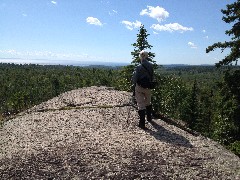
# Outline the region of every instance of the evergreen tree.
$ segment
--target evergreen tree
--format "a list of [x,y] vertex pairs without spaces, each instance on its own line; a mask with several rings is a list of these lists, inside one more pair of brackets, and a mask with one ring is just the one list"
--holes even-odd
[[234,105],[228,109],[231,109],[233,113],[233,115],[231,118],[237,130],[236,136],[236,139],[240,141],[240,90],[240,81],[239,83],[240,75],[240,70],[236,70],[232,72],[228,71],[225,74],[225,78],[224,76],[225,83],[229,90],[229,93],[223,95],[226,96],[228,95],[232,96],[233,101],[235,101],[235,105]]
[[189,115],[190,119],[188,121],[189,127],[192,129],[196,129],[196,127],[198,119],[198,90],[197,83],[196,79],[195,79],[192,89],[190,101],[190,108],[189,106],[190,110],[190,114]]
[[230,48],[231,50],[229,55],[228,55],[223,59],[217,63],[216,64],[217,67],[219,67],[223,65],[228,65],[235,61],[237,65],[237,62],[240,57],[240,7],[240,0],[237,0],[236,2],[227,5],[227,9],[225,10],[221,10],[221,11],[225,16],[224,15],[222,19],[227,23],[232,23],[234,24],[230,30],[225,31],[225,34],[232,36],[231,41],[227,42],[221,42],[215,43],[211,46],[209,46],[206,50],[207,53],[211,51],[213,51],[217,48],[221,48],[222,52],[227,48]]
[[131,65],[125,66],[121,71],[122,77],[118,82],[118,88],[121,90],[131,91],[131,80],[135,67],[141,63],[139,56],[140,51],[144,50],[148,51],[148,60],[153,63],[154,69],[157,69],[158,65],[155,63],[157,62],[152,59],[155,57],[155,53],[153,53],[149,51],[153,46],[148,43],[147,38],[149,35],[144,27],[144,25],[141,25],[139,31],[139,32],[137,35],[137,39],[136,43],[134,43],[131,45],[135,48],[134,49],[131,53],[133,61],[132,60]]
[[[239,133],[240,129],[240,119],[239,121],[240,113],[240,95],[239,91],[240,83],[239,84],[240,71],[237,70],[232,73],[226,72],[225,75],[224,81],[221,86],[220,92],[221,92],[219,99],[216,103],[221,102],[219,105],[219,111],[215,117],[214,121],[216,126],[213,132],[213,138],[219,141],[223,144],[226,145],[239,156],[240,154],[240,137]],[[225,31],[225,34],[231,36],[231,41],[220,43],[222,42],[215,43],[211,46],[209,46],[206,50],[207,53],[213,51],[217,48],[221,48],[223,52],[226,48],[230,48],[230,53],[223,59],[216,64],[216,68],[225,65],[231,65],[234,61],[236,66],[240,56],[240,0],[236,0],[233,4],[228,4],[226,9],[221,11],[224,15],[222,19],[227,23],[234,24],[230,30]]]
[[200,104],[199,100],[200,94],[200,90],[198,87],[197,83],[196,78],[195,78],[194,82],[191,88],[190,90],[189,88],[189,94],[187,95],[186,96],[180,108],[181,108],[180,118],[184,121],[187,122],[189,128],[195,130],[199,132],[203,129],[203,122],[201,118],[200,117]]
[[143,50],[149,51],[148,52],[148,60],[154,64],[154,68],[157,68],[157,65],[155,60],[152,59],[155,57],[155,53],[150,52],[150,51],[153,46],[148,43],[147,38],[150,34],[148,34],[146,28],[145,30],[144,25],[141,25],[139,31],[139,33],[137,35],[137,39],[136,43],[133,43],[132,46],[134,47],[134,51],[131,52],[131,54],[133,57],[133,61],[131,62],[135,67],[140,64],[141,60],[140,62],[139,53]]

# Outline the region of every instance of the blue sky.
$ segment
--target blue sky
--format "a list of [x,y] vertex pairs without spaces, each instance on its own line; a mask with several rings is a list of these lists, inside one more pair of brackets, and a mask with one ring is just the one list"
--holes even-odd
[[231,39],[225,34],[225,30],[230,29],[231,25],[222,21],[222,16],[221,9],[225,9],[227,4],[231,4],[235,0],[123,0],[119,1],[115,0],[21,0],[0,0],[0,62],[31,62],[60,63],[88,61],[100,61],[124,63],[130,63],[132,60],[131,52],[134,48],[131,44],[136,42],[139,27],[142,23],[149,33],[148,42],[154,47],[150,50],[156,54],[155,60],[160,64],[213,64],[219,61],[226,55],[227,51],[223,53],[219,50],[206,54],[204,49],[216,42],[221,42]]

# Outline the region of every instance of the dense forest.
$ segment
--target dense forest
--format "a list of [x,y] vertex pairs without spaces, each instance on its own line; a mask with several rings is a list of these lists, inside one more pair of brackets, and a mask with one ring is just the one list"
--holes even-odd
[[[154,108],[155,114],[162,114],[165,116],[184,121],[189,128],[217,141],[240,156],[240,67],[236,66],[222,67],[217,69],[213,66],[159,66],[156,72],[157,86],[153,91],[152,103]],[[90,86],[109,86],[121,90],[131,91],[131,87],[126,82],[124,74],[126,67],[105,67],[101,66],[89,67],[39,65],[30,64],[30,65],[5,64],[0,63],[0,116],[1,124],[7,118],[35,105],[59,95],[59,94],[73,89]]]

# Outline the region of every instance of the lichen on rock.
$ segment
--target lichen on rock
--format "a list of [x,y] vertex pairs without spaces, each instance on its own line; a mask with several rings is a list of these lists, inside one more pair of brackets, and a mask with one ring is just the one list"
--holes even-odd
[[62,94],[50,100],[21,113],[13,119],[6,121],[0,131],[1,140],[0,163],[0,179],[240,179],[240,163],[239,158],[217,143],[202,136],[195,136],[177,127],[167,123],[160,119],[154,119],[152,123],[147,124],[147,130],[138,129],[138,118],[137,111],[134,106],[130,103],[131,94],[127,92],[119,91],[106,87],[88,87],[70,91]]

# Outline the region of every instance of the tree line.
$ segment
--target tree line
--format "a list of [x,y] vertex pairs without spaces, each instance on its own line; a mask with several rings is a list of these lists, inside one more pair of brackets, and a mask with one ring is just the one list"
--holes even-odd
[[5,64],[1,63],[0,66],[0,82],[1,86],[0,89],[0,111],[3,117],[4,116],[15,114],[32,106],[40,103],[67,91],[78,88],[95,85],[114,86],[113,82],[114,82],[112,74],[113,74],[113,69],[107,68],[86,68],[70,66],[44,66],[31,64],[29,65]]

